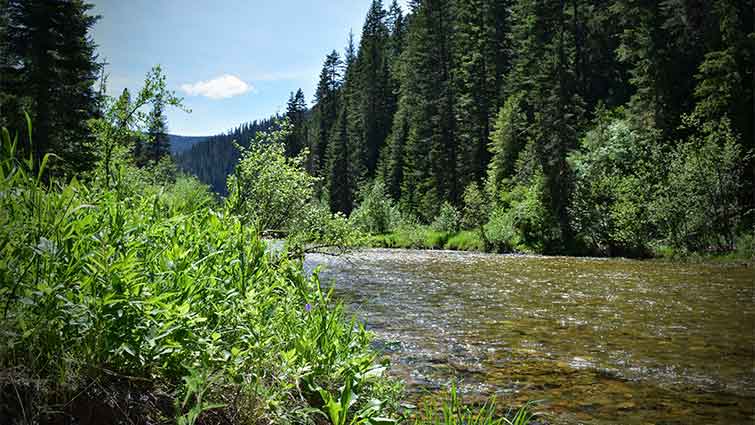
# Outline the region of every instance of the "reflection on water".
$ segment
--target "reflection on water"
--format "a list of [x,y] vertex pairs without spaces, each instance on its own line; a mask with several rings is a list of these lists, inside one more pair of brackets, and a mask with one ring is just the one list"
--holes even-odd
[[553,423],[630,424],[662,423],[666,424],[755,423],[755,298],[753,269],[745,267],[689,265],[609,259],[587,259],[563,257],[507,256],[441,251],[370,250],[345,257],[307,256],[306,268],[322,264],[321,281],[334,283],[337,295],[376,335],[375,346],[392,357],[393,372],[405,379],[416,398],[428,390],[444,388],[451,379],[458,380],[470,399],[494,394],[504,403],[515,404],[534,399],[546,400],[542,406]]

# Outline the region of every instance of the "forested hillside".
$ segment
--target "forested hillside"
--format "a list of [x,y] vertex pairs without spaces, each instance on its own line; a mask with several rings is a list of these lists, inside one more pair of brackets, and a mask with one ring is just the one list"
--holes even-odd
[[209,137],[192,145],[184,151],[176,153],[175,160],[180,169],[195,176],[204,183],[209,185],[213,192],[223,195],[227,194],[226,180],[228,175],[232,173],[240,157],[240,152],[233,142],[248,148],[250,142],[258,132],[271,129],[276,121],[276,117],[272,118],[243,124],[229,132]]
[[446,202],[454,209],[465,209],[464,196],[480,196],[491,213],[483,218],[491,227],[509,235],[503,245],[522,244],[541,252],[601,252],[610,254],[647,252],[652,241],[691,250],[731,249],[737,232],[752,227],[753,163],[748,153],[753,147],[753,10],[751,2],[734,0],[674,0],[652,1],[624,0],[456,0],[412,1],[406,14],[395,0],[386,9],[380,0],[372,1],[357,46],[350,37],[343,53],[334,50],[325,58],[310,118],[294,124],[297,146],[309,146],[309,170],[322,179],[319,192],[333,210],[349,214],[359,202],[359,188],[378,179],[403,213],[430,224]]

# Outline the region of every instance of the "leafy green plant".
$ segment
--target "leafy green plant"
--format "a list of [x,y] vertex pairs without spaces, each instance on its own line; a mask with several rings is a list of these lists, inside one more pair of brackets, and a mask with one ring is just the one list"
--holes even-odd
[[237,145],[241,152],[241,158],[232,175],[228,179],[229,196],[227,202],[231,212],[240,216],[259,234],[268,231],[286,231],[294,220],[296,220],[313,197],[316,179],[308,174],[303,167],[308,152],[302,152],[297,158],[288,158],[284,155],[285,149],[285,140],[290,131],[290,125],[285,121],[281,121],[278,129],[266,132],[260,132],[248,148]]
[[735,248],[736,232],[740,219],[739,193],[743,186],[741,179],[745,157],[728,119],[712,122],[703,122],[695,115],[685,117],[685,127],[693,131],[689,139],[678,146],[672,154],[666,183],[654,200],[652,211],[663,238],[673,247],[688,251],[730,251]]
[[[141,182],[140,190],[125,191],[99,179],[85,184],[75,179],[66,182],[51,178],[44,182],[45,160],[36,170],[32,161],[16,157],[16,141],[4,129],[0,165],[0,273],[1,315],[0,365],[17,375],[15,381],[36,383],[20,389],[22,395],[10,409],[35,420],[59,400],[91,400],[87,388],[104,383],[151,383],[145,390],[173,398],[176,412],[153,405],[133,410],[134,416],[175,417],[182,423],[192,423],[205,414],[220,414],[236,418],[236,423],[307,422],[312,420],[311,388],[333,389],[344,385],[347,377],[368,374],[375,362],[369,347],[370,336],[363,327],[348,321],[342,307],[321,290],[317,276],[304,276],[299,259],[269,255],[264,244],[232,210],[216,205],[204,186],[180,176],[174,184],[154,185],[148,171],[123,166],[124,179]],[[381,389],[389,379],[384,377],[359,389],[365,400],[398,396]],[[392,400],[381,399],[381,414],[391,415]],[[114,409],[108,414],[128,422],[128,414]]]
[[435,230],[439,232],[455,233],[459,231],[461,223],[461,212],[448,202],[444,202],[437,217],[436,217],[431,226]]
[[377,179],[373,182],[363,187],[359,194],[359,206],[350,214],[350,220],[356,227],[365,232],[372,234],[382,234],[387,233],[394,229],[398,226],[401,219],[398,209],[386,192],[385,186],[382,180]]

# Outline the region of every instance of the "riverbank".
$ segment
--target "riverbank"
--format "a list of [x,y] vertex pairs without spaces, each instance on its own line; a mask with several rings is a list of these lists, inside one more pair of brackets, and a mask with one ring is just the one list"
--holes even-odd
[[[385,234],[371,235],[365,238],[365,247],[373,248],[432,250],[445,250],[470,252],[530,254],[544,254],[524,246],[519,246],[509,252],[493,249],[487,249],[478,232],[467,230],[456,232],[446,232],[436,231],[424,226],[417,226],[409,229],[403,228]],[[657,261],[666,261],[695,264],[711,263],[718,264],[732,264],[743,265],[751,267],[755,265],[755,245],[752,234],[738,237],[736,249],[723,253],[680,252],[668,247],[659,246],[653,249],[647,255],[639,256],[612,256],[594,252],[577,255],[573,253],[553,254],[579,257],[630,258]]]

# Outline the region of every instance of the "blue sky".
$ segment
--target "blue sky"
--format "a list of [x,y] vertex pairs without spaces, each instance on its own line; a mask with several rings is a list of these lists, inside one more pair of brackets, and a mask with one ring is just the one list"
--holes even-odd
[[103,16],[92,32],[100,57],[108,60],[109,95],[118,95],[124,87],[137,91],[145,75],[153,65],[160,64],[166,73],[169,87],[184,98],[184,104],[193,111],[190,115],[174,109],[168,113],[169,132],[182,135],[210,135],[223,132],[243,122],[266,117],[284,111],[290,92],[302,87],[307,100],[311,102],[321,65],[326,54],[333,49],[344,50],[350,28],[357,39],[371,0],[284,0],[262,1],[236,0],[94,0],[94,12]]

